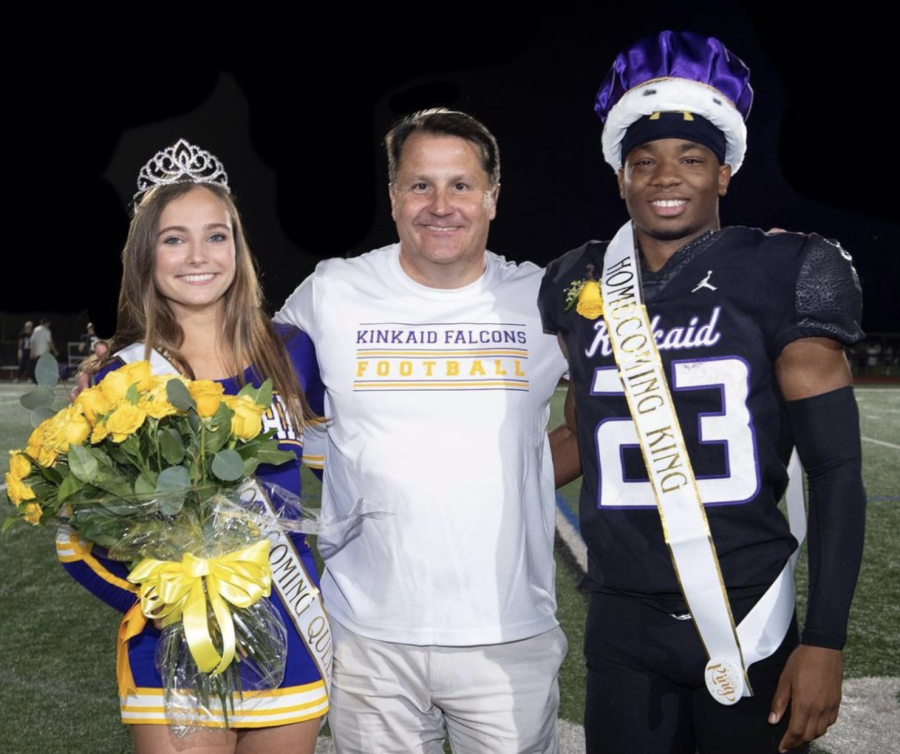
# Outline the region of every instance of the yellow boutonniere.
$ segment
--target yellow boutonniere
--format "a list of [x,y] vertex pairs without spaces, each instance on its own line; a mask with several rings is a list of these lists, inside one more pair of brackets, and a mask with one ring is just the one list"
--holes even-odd
[[573,281],[566,290],[566,301],[565,310],[569,311],[574,307],[578,314],[590,320],[595,320],[603,314],[603,302],[599,282],[594,279],[594,264],[588,265],[586,278]]
[[582,287],[579,293],[576,306],[576,312],[580,315],[590,320],[595,320],[603,314],[603,303],[599,283],[593,280],[588,280]]

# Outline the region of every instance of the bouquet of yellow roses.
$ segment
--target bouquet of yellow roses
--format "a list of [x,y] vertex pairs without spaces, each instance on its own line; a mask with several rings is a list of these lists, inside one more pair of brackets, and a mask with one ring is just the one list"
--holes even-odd
[[[221,384],[173,375],[152,375],[149,363],[142,360],[112,371],[96,386],[82,392],[71,406],[54,413],[49,407],[54,397],[49,378],[38,373],[39,387],[21,399],[37,424],[24,449],[12,451],[6,480],[8,500],[17,507],[2,528],[24,521],[36,525],[63,520],[83,537],[107,548],[111,558],[132,563],[129,581],[139,584],[142,615],[162,622],[164,631],[156,661],[165,683],[166,711],[176,725],[189,728],[216,699],[225,715],[247,686],[260,690],[280,685],[284,672],[286,631],[277,611],[270,604],[269,536],[282,524],[264,492],[251,477],[259,464],[280,464],[296,456],[279,448],[273,431],[262,433],[262,417],[273,401],[271,381],[258,388],[248,384],[235,396],[224,396]],[[243,679],[233,661],[244,664]],[[56,376],[55,363],[45,374]],[[290,494],[279,489],[281,500]]]

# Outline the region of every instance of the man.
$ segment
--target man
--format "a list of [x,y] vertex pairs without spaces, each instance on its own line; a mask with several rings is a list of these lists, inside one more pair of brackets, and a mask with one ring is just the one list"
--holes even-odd
[[31,338],[33,331],[33,323],[27,320],[18,336],[17,345],[18,370],[15,382],[29,378],[31,366],[30,354],[31,350]]
[[[745,119],[752,99],[747,68],[716,39],[664,31],[619,55],[598,96],[605,156],[614,169],[631,220],[609,244],[590,242],[550,265],[539,298],[546,329],[557,334],[568,354],[571,373],[566,419],[586,470],[580,503],[581,529],[588,546],[590,603],[585,642],[588,676],[585,724],[589,752],[773,752],[803,747],[835,721],[839,701],[847,617],[861,559],[864,519],[858,416],[842,347],[862,339],[860,289],[848,255],[836,244],[814,235],[768,234],[748,228],[719,228],[718,203],[742,161],[746,139]],[[810,595],[803,637],[798,638],[793,609],[791,556],[798,540],[777,507],[787,484],[787,465],[794,445],[808,473],[810,493]]]
[[35,328],[31,336],[30,367],[30,377],[34,382],[36,365],[38,360],[44,353],[49,352],[58,357],[58,351],[53,341],[52,334],[50,329],[51,321],[46,318],[42,318],[39,325]]
[[543,333],[535,302],[542,272],[531,264],[515,265],[485,250],[490,223],[495,216],[500,184],[499,152],[494,137],[481,123],[466,114],[441,109],[419,112],[398,122],[387,135],[391,206],[400,242],[357,258],[326,260],[293,294],[277,317],[307,331],[316,344],[326,395],[328,442],[322,506],[326,516],[351,521],[346,536],[321,535],[318,545],[327,565],[321,584],[336,638],[330,720],[338,752],[442,752],[445,724],[454,752],[556,752],[557,677],[567,644],[555,618],[553,545],[554,527],[553,471],[546,431],[549,399],[566,365],[555,339]]
[[100,339],[96,333],[92,322],[88,322],[86,326],[86,332],[80,336],[78,348],[80,354],[86,353],[89,355],[94,352],[94,346]]

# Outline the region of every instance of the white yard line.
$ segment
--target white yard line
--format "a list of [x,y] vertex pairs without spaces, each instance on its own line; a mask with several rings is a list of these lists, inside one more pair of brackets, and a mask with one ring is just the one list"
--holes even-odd
[[891,448],[900,450],[900,445],[889,442],[862,436],[864,437],[860,438],[864,441],[883,446]]
[[556,516],[557,531],[577,563],[580,569],[584,573],[587,569],[587,548],[579,533],[559,509],[557,507]]

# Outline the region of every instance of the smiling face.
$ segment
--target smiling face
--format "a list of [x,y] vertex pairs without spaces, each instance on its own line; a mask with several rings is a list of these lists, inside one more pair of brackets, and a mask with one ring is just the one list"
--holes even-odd
[[160,216],[154,254],[154,281],[161,296],[167,300],[176,318],[185,313],[203,311],[212,308],[219,312],[224,310],[224,297],[235,278],[235,249],[232,220],[224,203],[208,189],[199,186],[166,204]]
[[475,281],[483,274],[485,252],[490,222],[495,218],[499,185],[492,185],[483,165],[479,145],[462,138],[419,132],[410,135],[404,144],[395,182],[390,187],[392,214],[401,243],[400,260],[402,268],[416,282],[435,288],[458,288]]
[[703,145],[682,139],[658,139],[639,146],[630,151],[618,176],[620,195],[624,199],[642,250],[665,248],[669,256],[682,246],[710,230],[719,229],[718,198],[725,195],[731,176],[731,166],[720,164],[712,151]]

